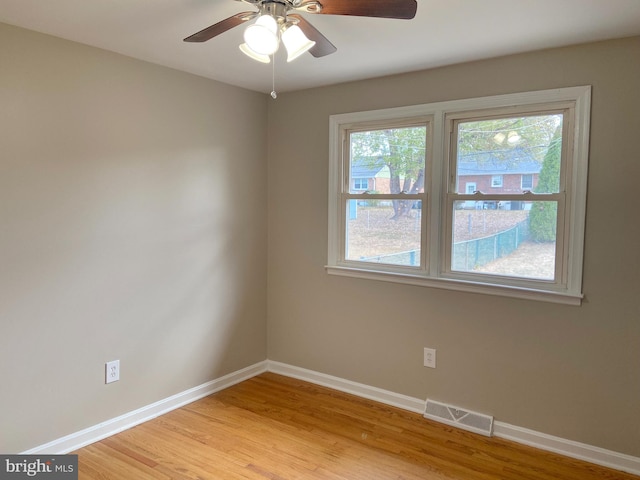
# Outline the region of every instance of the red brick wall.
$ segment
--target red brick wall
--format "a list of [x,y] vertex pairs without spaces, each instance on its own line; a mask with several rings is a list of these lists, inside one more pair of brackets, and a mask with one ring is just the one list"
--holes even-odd
[[[493,194],[522,193],[521,184],[521,174],[505,174],[503,177],[503,187],[491,187],[491,175],[477,175],[459,176],[458,193],[466,193],[466,184],[470,182],[476,182],[476,190],[478,190],[485,194]],[[533,188],[538,184],[538,174],[533,174]]]
[[386,194],[390,193],[390,178],[376,178],[369,180],[369,185],[371,190],[375,190],[378,193],[382,194]]

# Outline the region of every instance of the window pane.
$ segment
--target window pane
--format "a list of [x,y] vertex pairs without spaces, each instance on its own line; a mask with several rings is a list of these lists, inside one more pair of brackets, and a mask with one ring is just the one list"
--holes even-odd
[[353,181],[353,190],[368,190],[368,179],[364,178],[354,178]]
[[452,271],[481,273],[546,280],[553,280],[555,276],[555,263],[557,208],[557,202],[474,202],[473,208],[468,207],[468,202],[455,202],[453,215],[454,221],[451,267]]
[[[456,193],[468,193],[467,185],[473,183],[479,192],[491,194],[517,194],[529,189],[537,193],[557,193],[559,189],[563,115],[558,113],[550,115],[525,116],[477,121],[459,122],[457,130],[457,151],[456,168],[457,174]],[[531,176],[531,187],[522,187],[528,183],[523,178]]]
[[404,192],[409,193],[420,193],[424,191],[426,125],[413,127],[393,128],[350,133],[350,193],[362,193],[358,186],[368,185],[367,189],[372,193],[391,194]]
[[[420,266],[420,250],[422,205],[420,200],[365,200],[348,200],[348,215],[346,237],[346,259],[350,260],[408,266]],[[406,213],[398,217],[394,213],[398,210],[406,210]]]

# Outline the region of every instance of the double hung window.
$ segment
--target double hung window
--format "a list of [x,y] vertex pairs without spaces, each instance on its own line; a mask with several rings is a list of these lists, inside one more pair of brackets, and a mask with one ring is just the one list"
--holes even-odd
[[[332,116],[330,120],[331,133],[328,273],[574,304],[580,304],[586,188],[590,87],[576,87],[549,91],[525,93]],[[362,190],[358,179],[363,175],[374,180],[375,190]]]

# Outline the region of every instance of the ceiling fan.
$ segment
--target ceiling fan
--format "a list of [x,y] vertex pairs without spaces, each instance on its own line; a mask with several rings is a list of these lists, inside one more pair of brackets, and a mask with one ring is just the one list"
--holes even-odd
[[240,46],[241,51],[255,60],[269,64],[270,58],[277,50],[281,41],[285,45],[288,55],[287,61],[291,61],[307,51],[316,58],[325,56],[335,52],[337,48],[302,16],[290,11],[314,14],[359,16],[398,19],[413,19],[417,9],[417,0],[237,0],[257,7],[258,11],[241,12],[185,38],[184,42],[204,42],[255,18],[257,20],[247,27],[244,34],[245,43]]

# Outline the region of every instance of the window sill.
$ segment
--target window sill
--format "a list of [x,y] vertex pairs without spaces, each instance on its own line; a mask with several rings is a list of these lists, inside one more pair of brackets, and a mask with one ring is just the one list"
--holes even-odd
[[431,278],[403,273],[387,272],[339,266],[326,266],[327,273],[334,275],[412,285],[457,291],[531,300],[576,306],[580,306],[584,295],[564,292],[547,291],[511,286],[485,284],[442,278]]

